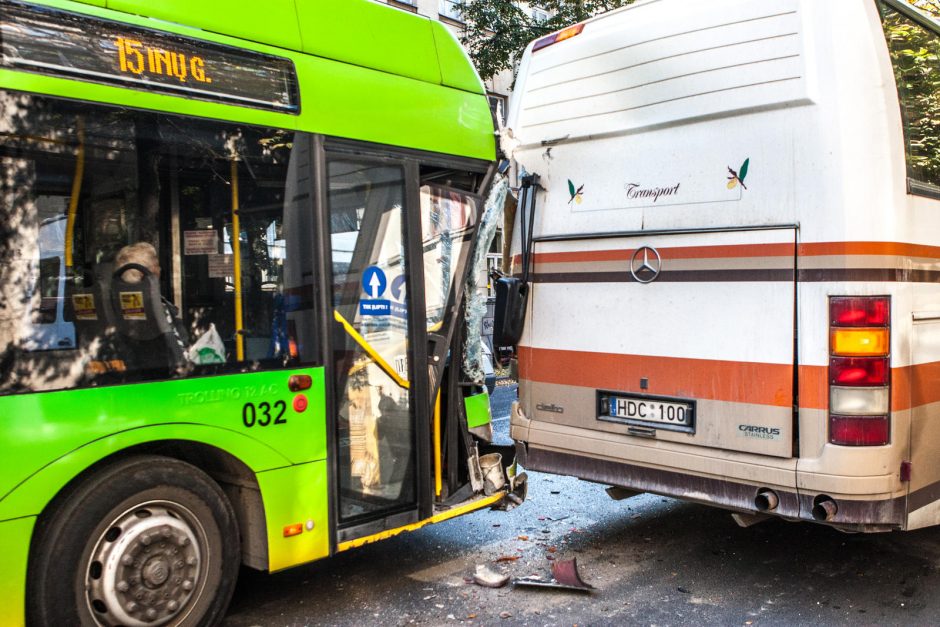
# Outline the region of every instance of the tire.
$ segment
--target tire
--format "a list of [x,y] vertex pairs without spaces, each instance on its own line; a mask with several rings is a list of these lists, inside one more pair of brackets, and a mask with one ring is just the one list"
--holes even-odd
[[233,509],[218,485],[198,467],[167,457],[137,456],[100,470],[71,490],[49,515],[43,515],[34,536],[28,575],[27,614],[28,625],[55,627],[74,625],[101,627],[170,626],[190,627],[219,624],[232,596],[240,563],[239,532]]

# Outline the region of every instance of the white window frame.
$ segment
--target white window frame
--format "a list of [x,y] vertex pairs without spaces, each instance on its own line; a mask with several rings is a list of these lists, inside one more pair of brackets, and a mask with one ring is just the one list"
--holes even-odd
[[439,0],[439,14],[444,17],[463,23],[464,21],[461,8],[465,1],[466,0]]
[[536,24],[540,24],[546,21],[550,18],[550,14],[546,11],[538,7],[532,6],[530,12],[531,18]]

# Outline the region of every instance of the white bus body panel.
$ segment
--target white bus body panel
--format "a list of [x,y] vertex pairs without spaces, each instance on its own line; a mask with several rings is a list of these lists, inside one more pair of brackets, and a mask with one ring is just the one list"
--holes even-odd
[[[521,410],[512,422],[513,437],[526,442],[535,467],[752,512],[759,488],[778,490],[781,516],[809,519],[815,497],[828,494],[841,504],[833,524],[862,529],[915,527],[940,522],[940,464],[940,390],[931,392],[940,368],[940,202],[908,194],[898,95],[875,0],[837,2],[722,0],[691,4],[677,0],[650,0],[588,21],[580,35],[524,56],[508,115],[509,147],[520,170],[540,176],[527,330],[519,345]],[[881,447],[842,447],[828,444],[829,299],[830,295],[886,295],[891,297],[891,444]],[[654,437],[597,417],[599,390],[696,401],[696,428],[693,434],[656,429]],[[655,248],[662,258],[662,274],[646,285],[631,276],[632,257],[642,247]],[[912,482],[901,481],[900,467],[912,461]],[[911,323],[918,314],[936,319]],[[521,250],[516,227],[514,251]]]

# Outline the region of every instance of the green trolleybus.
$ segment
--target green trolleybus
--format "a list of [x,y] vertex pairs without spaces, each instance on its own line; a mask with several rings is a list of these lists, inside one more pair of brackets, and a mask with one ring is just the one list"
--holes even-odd
[[485,424],[489,409],[458,369],[462,352],[464,287],[485,204],[482,195],[495,178],[493,120],[482,84],[455,38],[438,23],[363,0],[188,1],[184,0],[0,0],[0,601],[0,625],[213,625],[223,617],[240,564],[273,572],[501,502],[520,482],[485,481],[478,459],[490,449],[475,435]]

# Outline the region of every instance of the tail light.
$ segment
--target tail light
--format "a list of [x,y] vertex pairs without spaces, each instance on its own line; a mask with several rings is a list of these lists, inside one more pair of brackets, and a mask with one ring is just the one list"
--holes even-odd
[[829,443],[845,446],[880,446],[890,443],[890,297],[831,297],[830,301],[829,428]]

